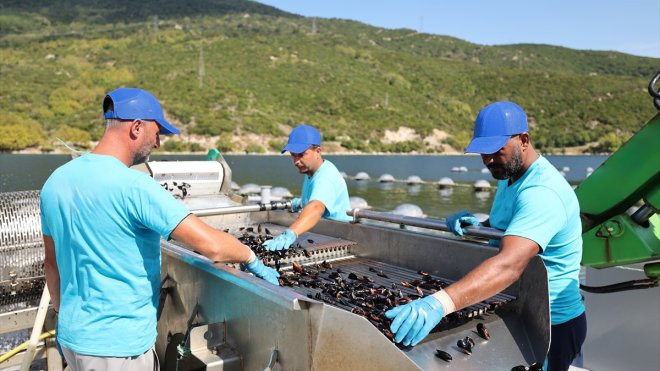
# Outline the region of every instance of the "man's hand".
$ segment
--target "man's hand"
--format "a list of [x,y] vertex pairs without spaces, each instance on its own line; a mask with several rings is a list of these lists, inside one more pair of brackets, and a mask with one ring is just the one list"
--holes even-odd
[[302,208],[302,202],[301,198],[293,198],[291,201],[291,206],[290,211],[293,212],[297,212],[301,210]]
[[295,233],[290,229],[286,229],[284,233],[281,234],[270,240],[266,241],[263,245],[270,251],[275,251],[280,250],[287,249],[296,241],[297,237]]
[[446,223],[448,228],[454,235],[459,236],[463,236],[464,232],[463,228],[470,225],[475,226],[479,225],[480,223],[476,217],[467,211],[463,210],[457,213],[450,216],[446,218]]
[[391,332],[395,334],[395,342],[401,342],[404,346],[415,345],[425,338],[444,316],[444,310],[442,304],[434,296],[428,296],[421,299],[415,300],[405,305],[396,307],[386,312],[385,315],[387,318],[394,319],[390,327]]
[[279,285],[278,279],[279,273],[275,269],[265,266],[257,257],[253,261],[245,265],[246,269],[255,275],[275,285]]

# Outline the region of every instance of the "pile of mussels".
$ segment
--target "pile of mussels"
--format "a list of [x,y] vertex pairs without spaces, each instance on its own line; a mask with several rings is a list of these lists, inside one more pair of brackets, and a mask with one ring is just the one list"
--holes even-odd
[[[389,286],[377,285],[369,275],[359,275],[353,272],[346,272],[340,267],[333,267],[332,263],[325,262],[303,266],[294,261],[292,270],[280,271],[279,260],[297,256],[302,253],[309,258],[308,252],[296,244],[286,250],[276,251],[268,251],[262,243],[273,237],[268,229],[258,226],[256,231],[251,227],[241,229],[242,235],[237,238],[252,249],[258,257],[266,263],[270,260],[281,275],[279,279],[280,285],[300,289],[309,289],[307,296],[365,317],[389,339],[393,341],[394,337],[389,329],[391,321],[383,314],[390,309],[436,292],[447,286],[448,282],[435,278],[423,271],[418,271],[419,279],[397,282],[391,280]],[[451,314],[443,319],[436,329],[455,326],[466,322],[467,318],[460,311]],[[390,279],[384,272],[369,267],[369,271],[380,277]]]

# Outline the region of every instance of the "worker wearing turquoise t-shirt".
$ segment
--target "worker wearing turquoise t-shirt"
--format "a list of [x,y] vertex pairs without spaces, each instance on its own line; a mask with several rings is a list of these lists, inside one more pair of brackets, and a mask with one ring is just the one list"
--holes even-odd
[[81,156],[56,169],[46,182],[40,194],[41,220],[45,251],[45,274],[54,310],[58,313],[57,330],[57,343],[71,370],[158,370],[159,366],[155,351],[157,313],[160,289],[161,237],[182,241],[213,261],[244,263],[250,272],[276,285],[279,274],[273,269],[265,266],[248,247],[229,234],[210,227],[190,212],[151,177],[129,166],[147,161],[152,149],[160,146],[159,134],[179,134],[178,130],[165,119],[159,101],[147,91],[134,88],[121,88],[108,93],[103,102],[106,129],[99,143],[92,152]]
[[[532,147],[526,115],[522,108],[511,102],[497,102],[483,108],[476,119],[473,138],[465,153],[479,153],[494,178],[498,179],[498,187],[489,220],[482,224],[505,231],[499,244],[500,252],[495,256],[486,260],[459,281],[432,295],[386,312],[386,316],[393,319],[391,329],[396,335],[395,340],[406,345],[416,345],[448,314],[491,297],[518,280],[530,260],[538,253],[548,270],[549,296],[551,315],[551,344],[547,359],[547,371],[567,370],[578,354],[585,339],[587,329],[585,311],[579,290],[579,275],[582,252],[581,225],[578,200],[571,187],[556,169]],[[464,226],[480,224],[478,219],[464,211],[447,218],[447,227],[457,235],[462,235]]]
[[302,211],[297,219],[281,234],[263,244],[271,251],[289,248],[296,241],[297,237],[313,228],[322,217],[339,221],[351,221],[350,217],[345,212],[351,208],[346,184],[344,179],[335,166],[328,160],[322,159],[321,136],[316,128],[306,125],[298,125],[290,134],[288,142],[281,152],[290,152],[293,164],[304,177],[301,197],[292,199],[292,211]]

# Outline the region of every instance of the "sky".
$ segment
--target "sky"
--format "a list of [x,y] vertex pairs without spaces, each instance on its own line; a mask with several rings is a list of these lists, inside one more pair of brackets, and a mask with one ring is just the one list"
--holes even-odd
[[476,44],[491,45],[526,43],[545,44],[585,50],[616,51],[641,56],[660,58],[660,0],[548,0],[544,1],[526,0],[466,0],[462,1],[436,0],[257,0],[288,12],[310,17],[335,18],[349,19],[384,28],[408,28],[422,32],[456,37]]

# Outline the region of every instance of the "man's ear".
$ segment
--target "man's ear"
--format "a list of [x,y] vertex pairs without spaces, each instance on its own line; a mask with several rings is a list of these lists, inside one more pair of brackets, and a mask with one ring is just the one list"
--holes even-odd
[[529,147],[531,143],[530,141],[530,137],[528,132],[525,132],[520,134],[520,139],[523,146],[523,148],[525,148]]
[[138,137],[141,131],[145,130],[144,123],[142,120],[136,119],[137,120],[133,120],[130,124],[129,130],[131,138],[134,139]]

